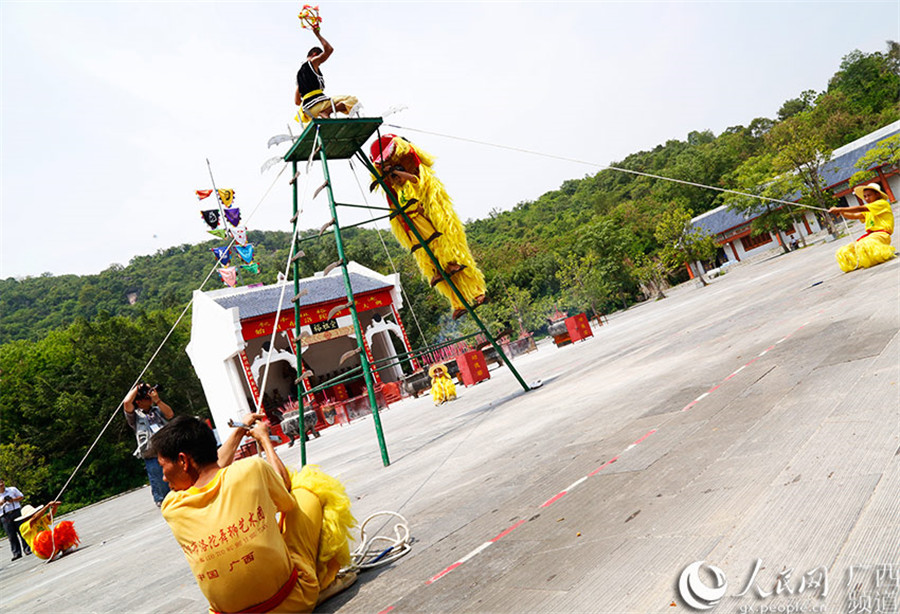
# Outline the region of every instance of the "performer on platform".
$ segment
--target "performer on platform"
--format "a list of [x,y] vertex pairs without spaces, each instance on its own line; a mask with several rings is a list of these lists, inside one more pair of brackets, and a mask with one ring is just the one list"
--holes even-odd
[[304,125],[314,118],[330,118],[334,111],[350,115],[359,102],[356,97],[347,95],[330,97],[324,93],[325,83],[320,66],[332,55],[334,49],[331,45],[322,35],[319,27],[314,27],[312,31],[322,46],[312,47],[309,51],[306,60],[300,68],[296,76],[297,86],[294,99],[295,104],[301,107],[297,114]]

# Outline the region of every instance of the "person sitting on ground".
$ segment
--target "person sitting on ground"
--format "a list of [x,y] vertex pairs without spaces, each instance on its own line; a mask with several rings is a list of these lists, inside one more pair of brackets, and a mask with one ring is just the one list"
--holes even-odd
[[305,125],[314,118],[330,118],[333,111],[350,115],[359,102],[356,97],[347,95],[343,96],[327,97],[324,92],[324,79],[320,66],[330,57],[334,50],[332,46],[323,37],[319,29],[315,28],[313,32],[323,47],[312,47],[308,52],[306,61],[300,68],[297,74],[297,87],[294,100],[295,104],[301,107],[298,113],[298,117]]
[[[156,434],[151,442],[171,491],[162,504],[162,514],[184,554],[212,612],[309,612],[320,602],[352,584],[356,577],[353,571],[339,576],[340,568],[349,564],[349,528],[356,524],[350,511],[350,502],[340,482],[308,464],[299,472],[290,472],[276,454],[262,414],[248,414],[243,421],[246,428],[237,428],[217,452],[213,431],[194,417],[178,416]],[[236,451],[247,432],[264,450],[266,461],[257,456],[232,462]]]
[[867,204],[853,207],[832,207],[828,212],[849,219],[863,220],[866,232],[855,242],[841,248],[834,254],[841,269],[846,273],[861,267],[866,268],[882,263],[895,257],[895,251],[891,243],[891,237],[894,226],[894,218],[887,194],[883,191],[878,183],[855,187],[853,193]]
[[435,406],[439,406],[445,402],[457,399],[456,389],[447,368],[444,364],[439,363],[432,366],[429,370],[429,374],[431,378],[431,395]]
[[30,505],[25,505],[19,518],[20,524],[19,530],[22,537],[37,557],[43,559],[50,559],[74,551],[80,543],[80,539],[71,521],[62,521],[50,530],[51,520],[61,502],[52,501],[38,509]]

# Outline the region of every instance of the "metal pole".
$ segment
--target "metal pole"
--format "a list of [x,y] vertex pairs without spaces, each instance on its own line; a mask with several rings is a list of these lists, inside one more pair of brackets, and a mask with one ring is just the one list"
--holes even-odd
[[327,161],[325,145],[321,136],[316,135],[321,147],[320,155],[326,182],[330,210],[334,225],[334,233],[339,260],[346,292],[350,305],[350,310],[359,349],[361,366],[365,380],[383,464],[385,466],[389,466],[390,462],[387,451],[376,400],[372,375],[365,350],[363,334],[360,325],[351,283],[347,266],[334,198]]
[[[300,332],[301,320],[301,313],[300,300],[294,300],[296,358],[298,379],[295,383],[297,393],[299,413],[298,420],[300,431],[301,466],[305,466],[307,462],[306,449],[306,434],[302,383],[301,379],[303,374],[302,347]],[[293,227],[291,240],[294,244],[291,249],[292,253],[296,252],[298,216],[298,181],[293,182]],[[299,295],[299,265],[296,258],[293,263],[293,285],[295,298]],[[293,177],[297,177],[297,162],[293,161],[292,166]]]
[[372,175],[376,177],[389,199],[393,204],[434,264],[441,276],[462,303],[475,323],[480,328],[511,372],[525,391],[529,391],[530,387],[526,384],[503,351],[496,342],[493,336],[477,316],[474,311],[445,271],[425,240],[419,233],[412,221],[402,207],[393,193],[384,181],[383,177],[359,149],[357,155]]

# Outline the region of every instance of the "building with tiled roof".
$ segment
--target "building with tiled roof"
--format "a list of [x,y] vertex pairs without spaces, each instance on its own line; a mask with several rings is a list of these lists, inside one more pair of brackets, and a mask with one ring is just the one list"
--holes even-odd
[[[719,266],[740,261],[779,246],[780,240],[776,233],[767,233],[751,237],[751,223],[756,216],[734,211],[724,205],[692,218],[692,225],[703,230],[716,239],[721,248],[716,259]],[[862,204],[852,192],[855,185],[849,185],[849,179],[860,170],[856,166],[857,161],[887,138],[900,134],[900,120],[884,127],[835,150],[830,160],[821,168],[821,175],[829,188],[838,200],[838,206],[848,206]],[[798,220],[790,230],[784,233],[790,241],[819,232],[822,228],[813,210],[797,208]],[[890,166],[883,166],[870,169],[877,174],[876,182],[880,183],[893,202],[897,202],[895,195],[900,189],[900,169]],[[800,193],[786,196],[784,200],[799,201]]]
[[[298,408],[295,381],[298,377],[295,330],[294,287],[292,281],[266,286],[228,288],[194,293],[191,339],[186,350],[200,380],[220,437],[228,434],[228,420],[238,421],[265,400],[264,406],[287,412]],[[309,376],[300,383],[306,391],[360,366],[359,355],[345,356],[358,348],[341,269],[337,268],[328,275],[319,274],[299,281],[300,342],[303,347],[303,372]],[[411,349],[399,313],[403,303],[398,274],[385,276],[351,261],[347,266],[352,291],[370,363],[384,365],[372,371],[377,383],[389,384],[401,380],[403,372],[396,358],[398,348]],[[360,377],[336,385],[313,395],[304,395],[304,407],[331,408],[323,416],[334,420],[337,412],[350,410],[354,398],[366,396],[364,380]],[[335,402],[346,402],[347,407],[336,411]]]

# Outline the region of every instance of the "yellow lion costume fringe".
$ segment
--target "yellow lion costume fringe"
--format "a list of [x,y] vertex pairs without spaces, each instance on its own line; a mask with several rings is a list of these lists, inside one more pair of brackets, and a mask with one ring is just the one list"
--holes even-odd
[[895,257],[895,250],[891,243],[891,235],[884,232],[877,232],[865,235],[853,243],[844,246],[836,252],[835,257],[842,271],[850,272],[859,268],[868,268],[887,261]]
[[[433,156],[400,137],[388,134],[375,141],[370,150],[371,158],[415,228],[436,257],[445,273],[454,283],[468,304],[476,307],[486,301],[486,287],[483,273],[478,267],[468,246],[464,228],[443,185],[432,169],[434,162]],[[447,298],[452,306],[454,319],[465,313],[465,307],[443,278],[390,197],[387,198],[392,211],[390,224],[392,232],[402,246],[411,251],[421,272],[439,292]]]
[[317,575],[320,587],[327,587],[334,579],[341,568],[349,566],[351,562],[349,543],[351,536],[351,530],[357,523],[351,512],[351,503],[341,482],[335,478],[323,472],[318,466],[306,465],[299,472],[291,471],[291,490],[304,489],[316,495],[322,506],[322,522],[317,561]]

